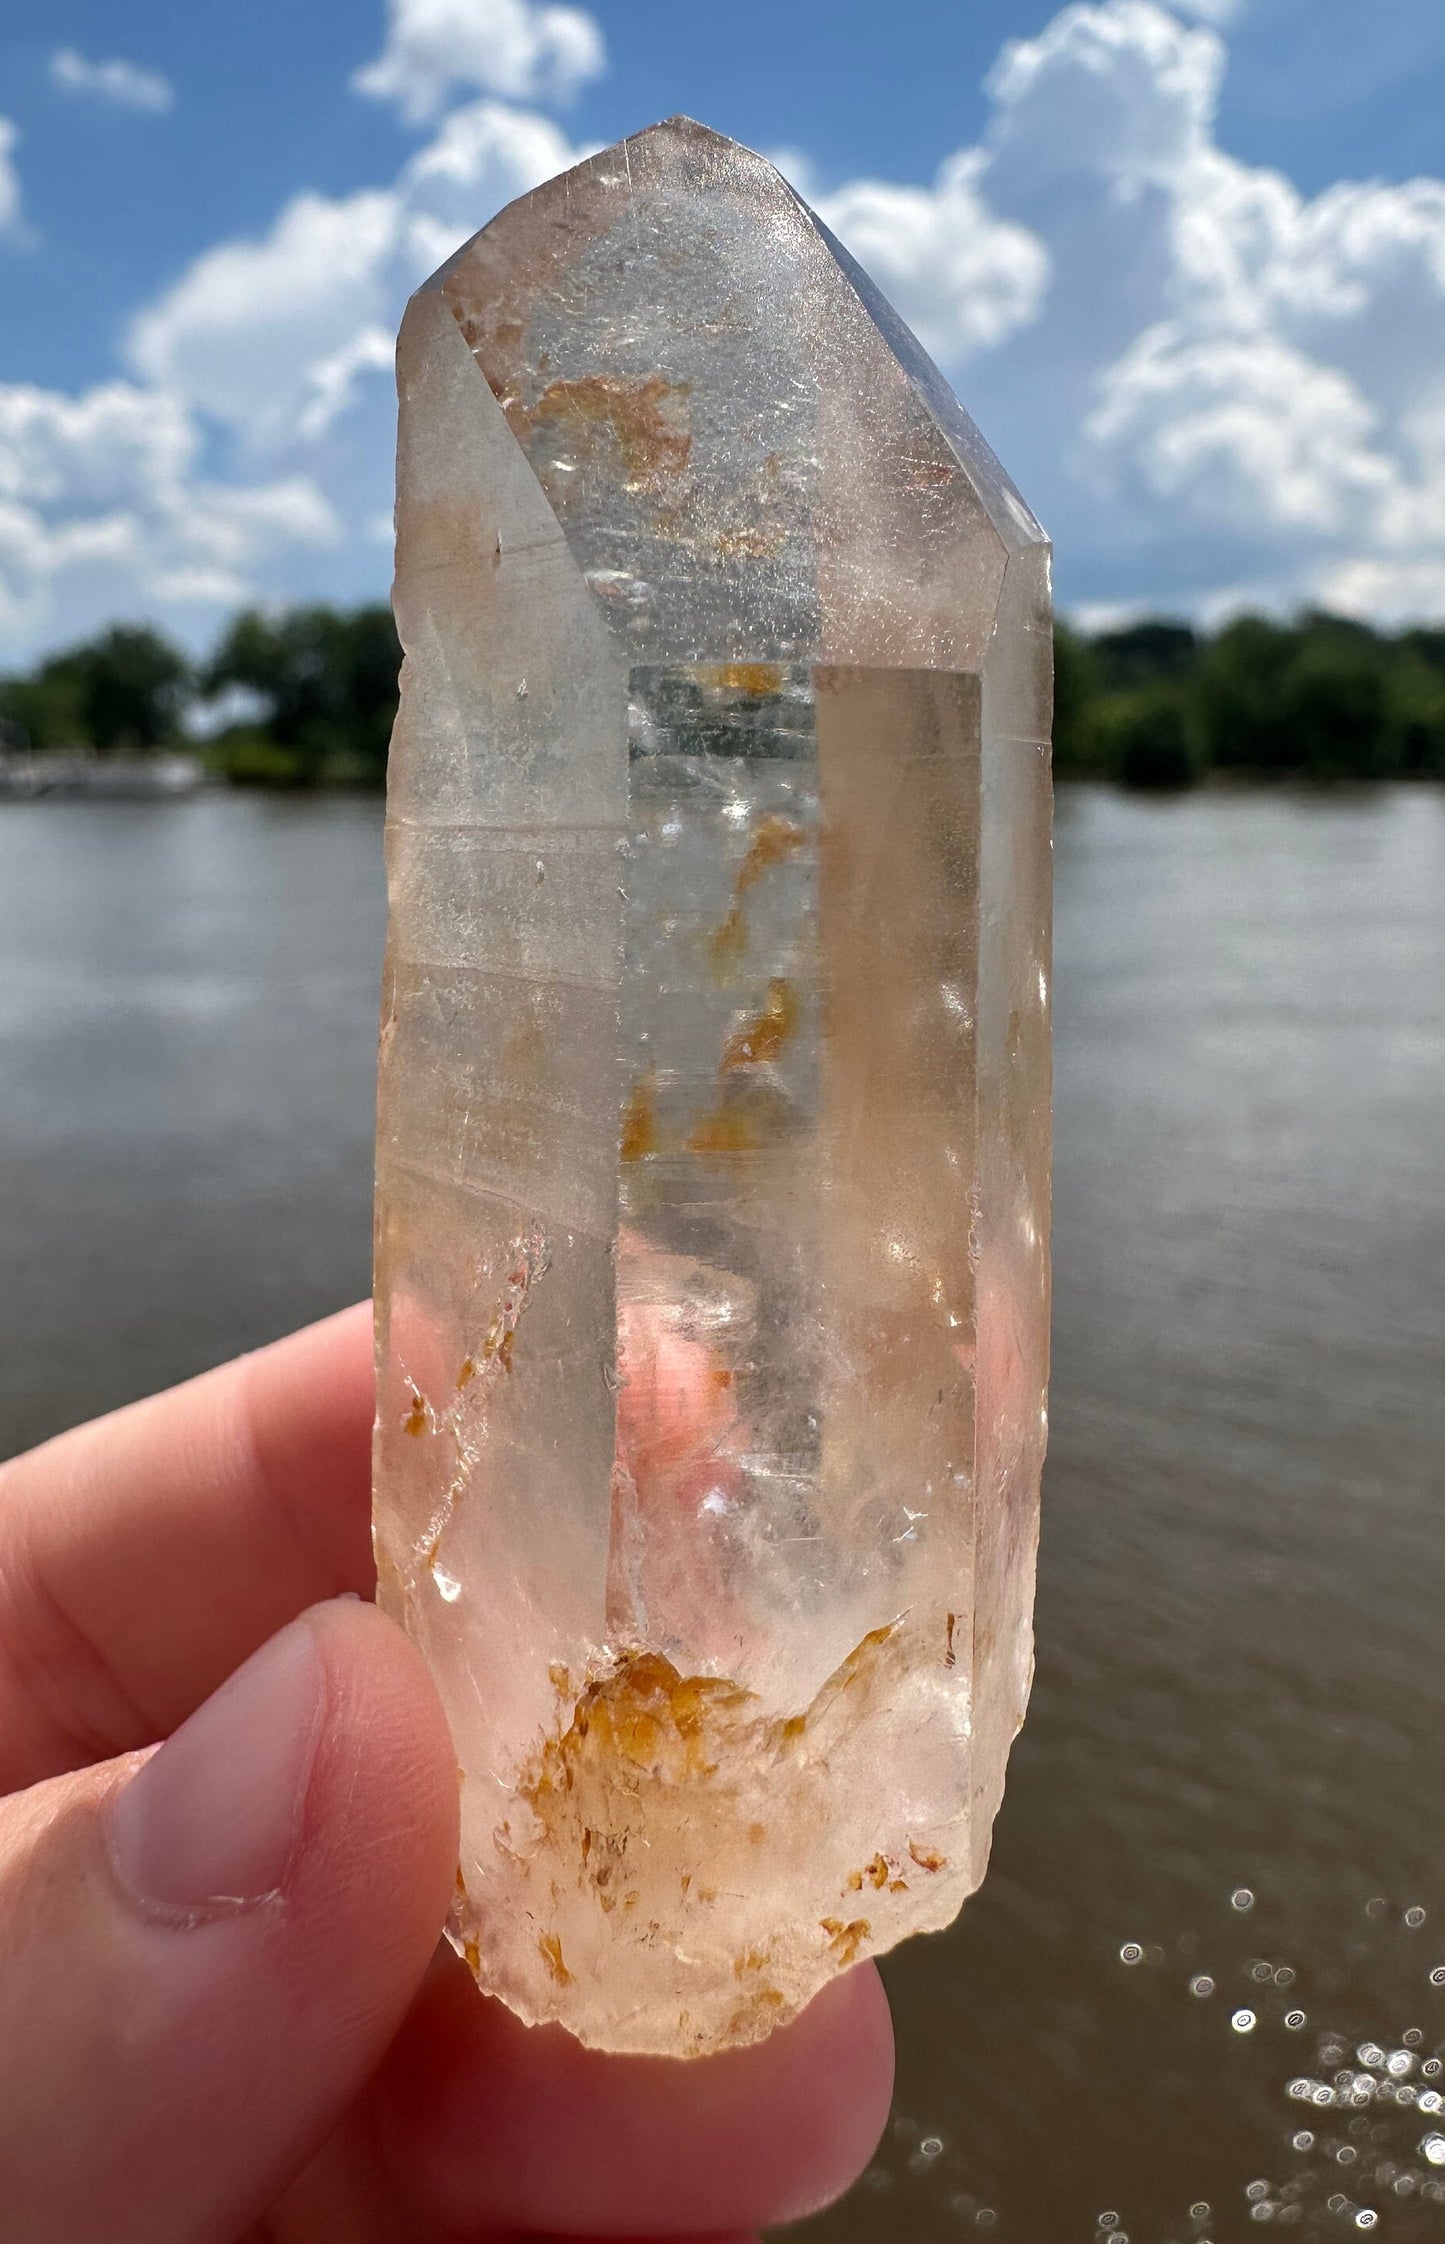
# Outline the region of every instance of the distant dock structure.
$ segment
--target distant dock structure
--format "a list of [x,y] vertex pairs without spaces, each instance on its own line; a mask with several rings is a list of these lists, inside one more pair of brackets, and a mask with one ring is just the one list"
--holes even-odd
[[39,752],[23,746],[9,747],[0,739],[0,802],[85,799],[112,801],[152,801],[178,799],[193,794],[208,782],[210,776],[198,756],[179,750],[148,754],[101,754],[82,749]]

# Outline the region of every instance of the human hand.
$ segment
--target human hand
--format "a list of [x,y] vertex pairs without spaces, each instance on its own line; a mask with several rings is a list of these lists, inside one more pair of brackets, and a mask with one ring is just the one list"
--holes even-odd
[[530,2031],[477,1990],[438,1936],[456,1871],[455,1758],[429,1675],[401,1631],[346,1593],[369,1595],[370,1319],[359,1307],[177,1389],[68,1434],[0,1470],[0,1827],[0,2223],[9,2244],[441,2244],[535,2236],[741,2239],[829,2202],[870,2156],[888,2104],[892,2050],[882,1989],[871,1965],[850,1972],[768,2043],[685,2064],[589,2053],[554,2026]]

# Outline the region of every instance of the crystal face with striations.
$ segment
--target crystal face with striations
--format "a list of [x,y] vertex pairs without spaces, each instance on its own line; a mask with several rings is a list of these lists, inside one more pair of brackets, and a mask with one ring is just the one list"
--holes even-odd
[[770,164],[684,119],[611,148],[505,210],[413,297],[401,333],[396,611],[406,657],[388,790],[390,904],[378,1141],[376,1541],[382,1601],[424,1650],[447,1706],[461,1769],[463,1847],[452,1933],[484,1989],[603,2048],[690,2054],[762,2037],[856,1959],[948,1922],[979,1881],[1027,1688],[1047,1343],[1050,608],[1045,537],[914,338]]

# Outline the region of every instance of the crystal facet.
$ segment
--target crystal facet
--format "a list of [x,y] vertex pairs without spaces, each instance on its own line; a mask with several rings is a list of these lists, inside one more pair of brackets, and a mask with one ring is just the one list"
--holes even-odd
[[770,164],[684,119],[605,151],[507,209],[417,292],[402,327],[396,610],[406,658],[389,785],[390,900],[378,1143],[376,1541],[382,1601],[421,1645],[443,1694],[461,1763],[463,1848],[452,1934],[485,1989],[606,2049],[688,2054],[762,2037],[854,1959],[948,1922],[979,1881],[1026,1692],[1047,1349],[1049,781],[1049,549],[1040,529],[912,336]]

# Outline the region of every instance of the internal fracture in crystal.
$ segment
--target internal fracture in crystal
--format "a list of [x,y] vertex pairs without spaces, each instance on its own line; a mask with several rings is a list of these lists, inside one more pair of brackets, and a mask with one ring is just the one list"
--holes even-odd
[[452,1934],[484,1988],[602,2048],[689,2054],[762,2037],[853,1961],[948,1921],[980,1878],[1027,1687],[1047,1338],[1050,621],[1047,542],[995,459],[892,310],[770,164],[684,119],[606,151],[507,209],[417,292],[401,330],[396,611],[406,656],[388,792],[390,904],[378,1139],[376,1541],[381,1597],[426,1653],[448,1710],[461,1768],[463,1848]]

